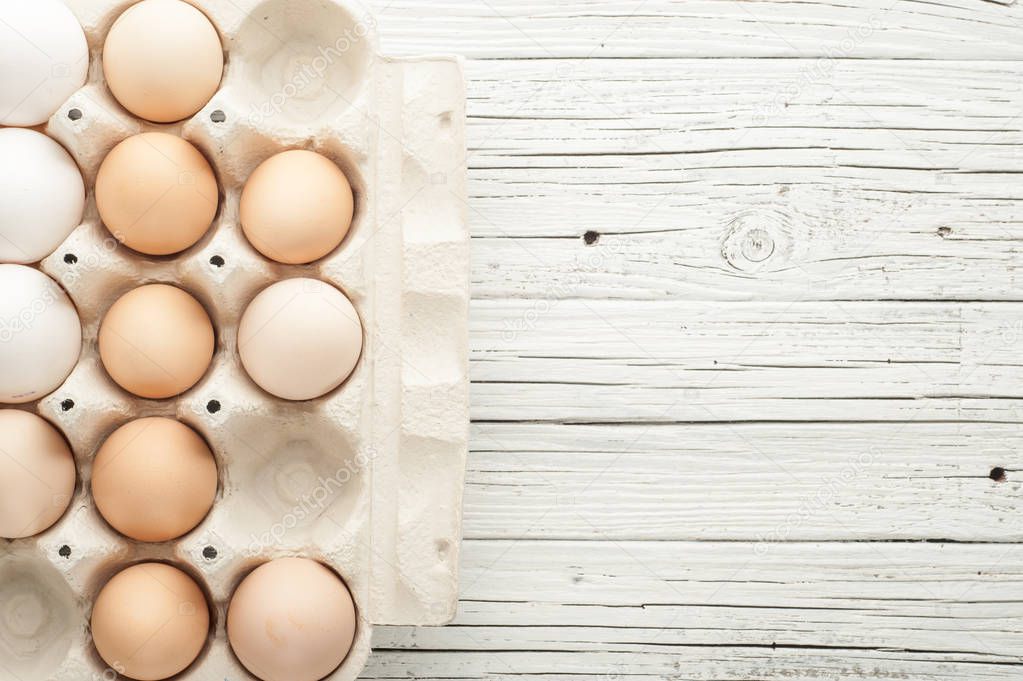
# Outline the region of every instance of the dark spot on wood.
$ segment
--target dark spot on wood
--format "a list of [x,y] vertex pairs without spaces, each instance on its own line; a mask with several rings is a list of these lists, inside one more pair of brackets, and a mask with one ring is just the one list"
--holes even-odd
[[1007,476],[1005,469],[1001,467],[995,467],[991,469],[989,474],[989,478],[997,482],[1006,482]]
[[84,116],[80,109],[73,108],[68,111],[68,116],[70,120],[75,121],[79,120]]
[[60,404],[62,411],[66,412],[71,410],[75,406],[75,402],[71,399],[64,399]]
[[72,265],[77,263],[78,259],[76,255],[71,253],[69,253],[64,255],[63,260],[66,264]]
[[58,553],[61,557],[65,558],[69,558],[71,555],[71,550],[69,546],[65,544],[59,548]]
[[218,552],[215,547],[211,546],[206,546],[203,550],[202,554],[205,559],[209,560],[213,560],[217,558]]
[[586,232],[583,237],[584,241],[586,245],[594,245],[599,241],[600,237],[599,233],[591,230]]
[[212,414],[219,412],[221,409],[221,403],[217,400],[214,399],[209,401],[206,406],[207,411]]
[[952,234],[952,229],[946,226],[938,227],[937,233],[942,239],[946,238]]

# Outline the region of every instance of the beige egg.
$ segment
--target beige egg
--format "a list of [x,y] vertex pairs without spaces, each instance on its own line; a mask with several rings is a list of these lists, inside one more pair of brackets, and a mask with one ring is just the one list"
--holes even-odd
[[101,219],[109,231],[121,242],[133,250],[149,255],[170,255],[191,247],[208,231],[216,215],[219,202],[218,185],[213,171],[205,157],[190,143],[178,137],[163,133],[144,133],[126,139],[113,148],[101,164],[96,181],[96,200]]
[[352,647],[356,629],[356,610],[351,594],[342,580],[333,572],[318,562],[300,558],[282,558],[262,565],[242,581],[231,600],[227,617],[227,630],[231,647],[246,669],[263,681],[319,681],[339,667]]
[[240,221],[246,237],[259,252],[272,260],[287,264],[306,264],[326,256],[343,241],[351,226],[354,209],[353,192],[346,176],[332,161],[314,151],[292,150],[280,153],[263,162],[248,179],[241,196]]
[[202,305],[186,292],[173,286],[154,284],[137,288],[121,297],[108,311],[101,324],[98,342],[102,363],[113,380],[126,390],[138,396],[153,399],[165,399],[182,393],[197,383],[208,369],[213,355],[215,340],[212,322]]
[[105,41],[103,52],[103,69],[108,86],[116,99],[130,112],[146,120],[163,123],[178,121],[194,115],[212,98],[220,84],[224,66],[222,45],[218,33],[207,17],[195,7],[179,0],[145,0],[132,6],[115,21]]
[[141,563],[117,573],[102,589],[95,602],[91,619],[92,637],[98,653],[110,668],[131,679],[142,681],[156,681],[171,677],[185,669],[195,660],[204,647],[209,629],[209,609],[203,592],[192,578],[177,568],[162,563]]
[[155,417],[135,420],[120,427],[104,442],[93,463],[91,489],[98,510],[113,528],[132,539],[147,542],[162,542],[177,538],[192,530],[205,518],[212,506],[216,495],[218,478],[215,459],[206,442],[191,428],[173,419]]
[[295,278],[276,283],[263,291],[252,301],[244,313],[239,326],[238,345],[241,360],[249,376],[267,392],[286,400],[309,400],[326,394],[343,383],[357,366],[363,344],[362,324],[355,308],[343,293],[325,282],[304,278]]
[[0,411],[0,537],[14,539],[32,536],[42,532],[57,522],[67,509],[74,492],[76,477],[75,462],[69,446],[57,429],[37,415],[25,411],[10,409]]

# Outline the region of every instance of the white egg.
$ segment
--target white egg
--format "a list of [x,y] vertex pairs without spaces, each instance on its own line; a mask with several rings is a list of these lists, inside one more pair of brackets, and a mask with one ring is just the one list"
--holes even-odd
[[76,309],[66,294],[54,280],[37,270],[20,265],[0,265],[0,346],[0,403],[26,403],[40,398],[56,390],[72,371],[80,356],[82,335],[80,322]]
[[87,42],[81,25],[67,6],[58,0],[3,0],[0,4],[0,110],[0,124],[14,126],[33,126],[45,123],[75,91],[82,87],[86,80],[89,59]]
[[61,244],[81,221],[85,202],[85,187],[80,171],[69,154],[54,140],[33,130],[6,128],[0,130],[0,263],[35,263],[48,256]]
[[271,394],[287,400],[298,401],[310,400],[324,395],[341,385],[355,369],[363,349],[363,328],[359,314],[344,293],[326,282],[305,278],[295,278],[281,281],[263,290],[247,307],[239,324],[238,343],[240,358],[245,369],[254,382]]

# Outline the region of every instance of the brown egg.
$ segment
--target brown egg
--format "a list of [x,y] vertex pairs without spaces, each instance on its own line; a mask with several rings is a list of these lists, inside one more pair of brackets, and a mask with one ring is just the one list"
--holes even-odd
[[177,568],[159,563],[142,563],[130,567],[118,573],[103,587],[94,605],[91,620],[92,637],[97,650],[109,667],[124,676],[141,681],[157,681],[171,677],[185,669],[195,660],[204,647],[209,629],[209,610],[204,594],[192,578]]
[[178,137],[163,133],[143,133],[124,140],[113,149],[102,162],[96,181],[96,200],[101,219],[109,231],[126,246],[146,255],[168,255],[180,252],[195,244],[207,232],[215,217],[219,202],[217,181],[207,160],[193,145]]
[[145,0],[132,6],[115,21],[105,41],[103,55],[103,70],[109,88],[119,102],[133,114],[151,121],[165,123],[181,120],[197,113],[215,94],[223,74],[223,49],[217,32],[207,17],[195,7],[179,0]]
[[98,343],[102,362],[112,379],[129,392],[149,399],[162,399],[175,396],[189,389],[203,377],[211,361],[215,342],[213,326],[204,308],[188,293],[170,285],[154,284],[140,287],[122,296],[108,311],[101,324]]
[[0,537],[11,539],[29,537],[44,531],[58,521],[69,505],[75,488],[76,468],[72,453],[63,437],[54,426],[36,415],[26,411],[10,409],[0,411]]
[[230,602],[227,619],[227,630],[231,646],[240,661],[250,672],[263,681],[319,681],[338,668],[352,647],[356,629],[356,610],[351,594],[342,580],[333,572],[318,562],[301,558],[282,558],[262,565],[243,580]]
[[330,160],[315,152],[293,149],[276,155],[261,164],[249,178],[242,193],[240,207],[240,221],[246,237],[258,251],[270,259],[287,264],[306,264],[326,256],[340,244],[348,233],[353,219],[354,199],[351,187],[344,173]]
[[91,489],[97,508],[112,527],[132,539],[147,542],[161,542],[177,538],[196,528],[212,507],[217,488],[217,467],[212,453],[203,439],[191,428],[173,419],[154,417],[132,421],[117,429],[102,445],[93,464]]

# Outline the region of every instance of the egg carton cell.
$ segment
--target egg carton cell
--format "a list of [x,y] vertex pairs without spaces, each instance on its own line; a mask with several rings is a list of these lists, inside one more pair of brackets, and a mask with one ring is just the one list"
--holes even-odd
[[0,651],[4,666],[17,678],[49,678],[60,669],[73,644],[81,644],[79,631],[83,628],[84,617],[72,591],[59,572],[32,550],[21,549],[12,551],[0,564]]
[[[74,454],[78,481],[66,512],[51,528],[31,538],[0,541],[0,659],[16,676],[42,681],[79,681],[123,678],[99,656],[88,629],[96,596],[113,576],[130,565],[153,561],[178,567],[199,584],[210,608],[210,636],[197,660],[174,679],[253,679],[228,644],[226,624],[229,601],[244,578],[270,559],[299,556],[319,561],[345,581],[358,612],[354,647],[330,681],[355,680],[367,661],[373,625],[440,625],[456,611],[462,490],[468,437],[468,236],[466,210],[464,78],[460,61],[453,58],[391,59],[378,52],[375,18],[349,0],[189,0],[214,26],[223,48],[223,75],[217,91],[193,114],[172,123],[153,123],[126,109],[105,80],[103,46],[114,24],[135,3],[128,0],[66,0],[86,36],[89,53],[87,78],[38,130],[62,144],[80,168],[86,189],[82,223],[35,267],[64,287],[81,320],[82,350],[77,364],[60,387],[38,400],[11,407],[33,411],[61,430]],[[208,515],[189,533],[169,541],[143,544],[124,537],[101,516],[90,494],[93,460],[107,438],[126,423],[145,417],[167,417],[191,427],[210,447],[218,468],[217,494]],[[239,328],[247,306],[276,282],[301,278],[325,282],[348,297],[362,324],[362,352],[348,380],[318,398],[294,401],[274,396],[249,377],[238,351]],[[144,132],[183,138],[208,162],[216,182],[212,225],[190,245],[175,253],[147,254],[123,244],[101,218],[96,189],[102,163],[117,145]],[[208,314],[215,335],[211,364],[194,384],[170,399],[142,399],[114,381],[99,355],[99,336],[104,317],[120,297],[150,283],[174,286],[191,295]],[[251,245],[240,224],[240,200],[246,182],[259,165],[282,151],[312,150],[338,165],[351,185],[354,207],[352,225],[336,249],[305,265],[275,263]],[[187,173],[178,178],[183,187],[196,180]]]

